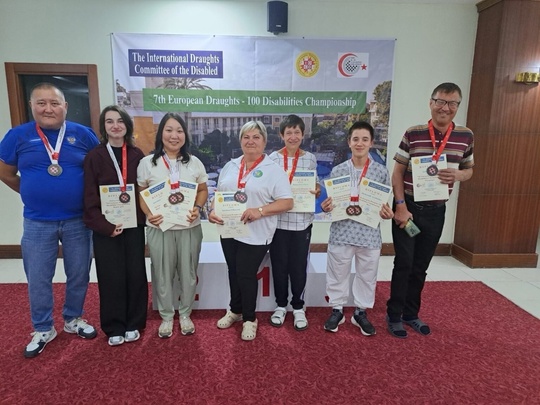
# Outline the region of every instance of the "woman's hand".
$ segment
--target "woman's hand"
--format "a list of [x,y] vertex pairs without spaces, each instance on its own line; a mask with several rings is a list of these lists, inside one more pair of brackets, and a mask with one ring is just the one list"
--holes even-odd
[[115,229],[110,236],[113,237],[115,237],[119,235],[123,232],[123,227],[122,229],[123,224],[117,224]]
[[324,212],[331,212],[335,206],[333,205],[333,201],[331,197],[327,197],[321,204],[321,207]]
[[319,183],[316,183],[316,189],[314,190],[310,190],[310,193],[315,195],[315,197],[317,200],[320,196],[321,192],[321,187]]
[[394,214],[391,208],[388,203],[384,204],[383,204],[380,211],[380,215],[382,219],[392,219],[394,216]]
[[258,219],[262,218],[263,214],[257,209],[259,208],[249,208],[244,211],[244,212],[241,217],[241,222],[242,220],[244,224],[253,222],[254,221]]
[[189,214],[186,216],[187,220],[189,223],[193,223],[200,215],[199,208],[195,206],[190,210],[189,209]]
[[208,214],[208,220],[210,223],[214,223],[219,225],[223,225],[224,223],[224,222],[220,217],[216,215],[214,209],[211,209]]
[[160,214],[154,215],[150,213],[150,214],[147,215],[148,222],[151,224],[155,226],[159,226],[163,221],[163,216]]

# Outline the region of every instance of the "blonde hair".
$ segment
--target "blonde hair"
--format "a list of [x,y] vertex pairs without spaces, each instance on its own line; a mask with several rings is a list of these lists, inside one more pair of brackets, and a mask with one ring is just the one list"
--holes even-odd
[[258,130],[263,137],[265,142],[267,142],[267,131],[265,126],[262,122],[257,120],[252,120],[254,121],[249,121],[244,124],[241,129],[239,133],[239,140],[241,141],[242,137],[245,133],[250,131],[253,130]]

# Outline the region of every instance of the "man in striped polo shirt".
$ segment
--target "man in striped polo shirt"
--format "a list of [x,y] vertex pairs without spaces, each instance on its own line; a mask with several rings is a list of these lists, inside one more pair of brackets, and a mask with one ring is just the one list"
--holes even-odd
[[[395,202],[395,216],[392,225],[392,233],[395,252],[394,266],[392,274],[390,297],[387,303],[387,322],[389,334],[398,338],[407,338],[407,332],[403,324],[410,326],[413,330],[423,335],[429,335],[432,331],[418,316],[421,304],[421,295],[429,265],[438,244],[443,228],[445,217],[445,199],[426,200],[426,198],[415,197],[415,186],[418,195],[420,184],[413,184],[413,169],[418,170],[419,164],[412,164],[411,160],[432,162],[425,172],[448,187],[448,196],[452,191],[454,182],[469,180],[473,173],[473,132],[465,127],[456,125],[453,120],[458,110],[462,97],[461,89],[455,83],[442,83],[434,89],[429,102],[431,113],[431,120],[426,124],[411,127],[405,132],[394,158],[395,162],[392,179]],[[412,237],[404,230],[410,219],[415,223],[421,232]],[[447,168],[437,168],[441,161],[446,161]]]

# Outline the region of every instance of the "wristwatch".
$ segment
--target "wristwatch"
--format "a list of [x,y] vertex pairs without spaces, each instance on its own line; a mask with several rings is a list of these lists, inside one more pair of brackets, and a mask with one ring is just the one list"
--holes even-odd
[[263,208],[261,207],[259,207],[258,210],[261,215],[261,217],[264,216],[263,212]]

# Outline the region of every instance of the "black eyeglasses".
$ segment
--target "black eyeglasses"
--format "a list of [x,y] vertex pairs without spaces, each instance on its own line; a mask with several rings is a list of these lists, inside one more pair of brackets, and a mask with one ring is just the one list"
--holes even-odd
[[460,102],[454,101],[448,101],[441,99],[430,98],[432,99],[437,107],[443,107],[447,104],[450,109],[456,109],[460,104]]

